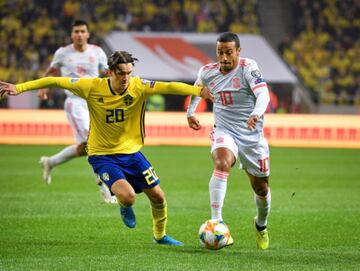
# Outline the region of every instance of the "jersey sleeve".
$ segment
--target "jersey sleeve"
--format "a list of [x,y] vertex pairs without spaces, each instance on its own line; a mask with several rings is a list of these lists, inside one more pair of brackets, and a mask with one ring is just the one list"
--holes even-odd
[[50,64],[51,67],[60,68],[62,65],[65,56],[64,55],[64,51],[63,47],[59,47],[61,48],[57,49],[54,55],[53,59]]
[[105,73],[108,70],[107,57],[103,49],[99,47],[99,70]]
[[40,79],[26,82],[25,83],[17,84],[16,87],[17,92],[20,93],[27,91],[32,90],[51,87],[57,87],[69,90],[76,95],[86,99],[88,96],[94,81],[97,78],[81,78],[59,77],[45,77]]
[[251,89],[254,93],[261,91],[268,91],[266,82],[265,81],[262,74],[259,69],[257,63],[253,60],[249,60],[249,64],[247,66],[245,70],[245,77]]
[[191,95],[200,96],[200,94],[202,87],[196,86],[194,86],[187,84],[179,82],[168,82],[156,81],[152,81],[144,80],[143,78],[142,83],[144,88],[144,92],[149,95],[158,94],[163,94],[184,95]]
[[248,83],[256,98],[256,101],[255,106],[251,114],[251,115],[255,115],[262,116],[265,112],[270,99],[268,90],[267,85],[264,79],[262,74],[259,69],[257,63],[253,60],[251,60],[245,71],[245,77]]
[[204,66],[200,68],[198,73],[197,78],[194,84],[194,85],[199,86],[204,86],[203,76],[204,72]]
[[[201,97],[191,97],[191,99],[189,105],[187,109],[187,117],[190,117],[195,116],[195,112],[197,107],[201,100]],[[194,84],[196,86],[203,86],[204,84],[202,78],[202,73],[203,67],[199,70],[197,78]]]

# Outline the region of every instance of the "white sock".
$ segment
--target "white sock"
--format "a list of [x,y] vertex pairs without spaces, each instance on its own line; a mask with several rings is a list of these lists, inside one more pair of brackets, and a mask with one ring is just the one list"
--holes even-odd
[[254,196],[257,209],[257,215],[256,224],[261,227],[265,227],[267,224],[267,219],[269,215],[271,207],[271,194],[270,187],[267,194],[267,195],[263,197],[256,194]]
[[65,162],[74,158],[78,156],[77,151],[77,145],[70,145],[62,150],[56,154],[50,157],[49,160],[51,166],[54,167]]
[[211,217],[212,219],[216,219],[223,220],[222,215],[222,209],[223,205],[227,187],[227,178],[230,174],[227,172],[219,171],[215,169],[210,180],[209,185],[210,198],[211,212]]

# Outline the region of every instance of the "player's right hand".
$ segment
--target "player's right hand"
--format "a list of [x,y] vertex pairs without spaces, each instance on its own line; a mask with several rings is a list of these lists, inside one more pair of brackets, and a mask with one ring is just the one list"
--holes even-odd
[[193,116],[189,117],[187,117],[189,127],[195,130],[199,130],[201,127],[199,120]]
[[48,89],[39,89],[38,92],[38,96],[40,100],[46,100],[48,99],[47,90]]

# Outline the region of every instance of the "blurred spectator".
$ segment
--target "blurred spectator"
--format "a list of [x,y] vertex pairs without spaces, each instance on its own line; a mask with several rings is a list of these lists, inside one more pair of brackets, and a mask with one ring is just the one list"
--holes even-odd
[[157,112],[161,111],[165,111],[165,99],[163,95],[157,94],[149,97],[146,104],[146,110],[149,111],[157,111]]
[[272,89],[272,88],[269,84],[268,86],[269,93],[270,99],[270,101],[267,108],[265,112],[268,113],[276,113],[279,105],[278,97],[277,96]]
[[346,0],[342,1],[326,0],[295,0],[293,6],[293,15],[294,20],[293,33],[294,39],[289,43],[286,37],[279,45],[278,49],[290,67],[298,76],[312,93],[315,102],[338,105],[342,104],[355,104],[356,90],[359,90],[359,81],[355,79],[359,76],[360,70],[360,66],[359,61],[353,61],[360,58],[360,43],[359,39],[360,27],[360,1]]
[[[93,33],[88,42],[100,45],[102,38],[111,30],[131,31],[167,31],[172,32],[176,31],[195,32],[223,32],[232,29],[239,33],[258,33],[257,0],[203,0],[199,1],[185,0],[140,0],[136,1],[130,0],[97,0],[85,1],[75,0],[55,1],[33,0],[2,0],[0,6],[0,80],[15,83],[41,77],[49,63],[53,53],[59,45],[64,45],[70,43],[68,31],[72,22],[76,19],[83,19],[89,22],[89,27]],[[50,100],[47,104],[40,104],[40,106],[61,108],[63,106]],[[6,106],[4,101],[0,106]]]

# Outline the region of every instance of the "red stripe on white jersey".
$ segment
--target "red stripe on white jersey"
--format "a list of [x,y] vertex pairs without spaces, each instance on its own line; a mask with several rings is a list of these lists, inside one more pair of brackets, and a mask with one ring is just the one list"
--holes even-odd
[[267,87],[267,84],[265,83],[260,83],[262,84],[255,85],[252,89],[252,91],[254,91],[258,88],[263,87]]

